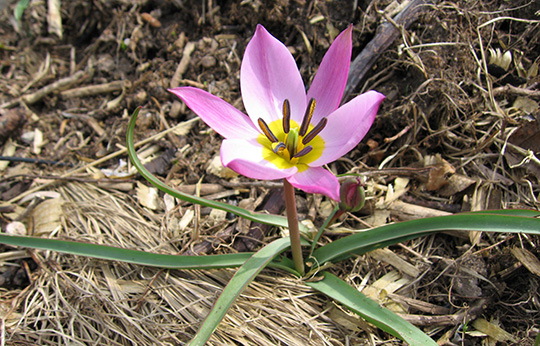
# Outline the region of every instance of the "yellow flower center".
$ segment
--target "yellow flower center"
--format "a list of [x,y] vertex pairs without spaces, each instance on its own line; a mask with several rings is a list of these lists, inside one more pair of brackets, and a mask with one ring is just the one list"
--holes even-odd
[[279,169],[286,169],[296,166],[299,172],[306,170],[309,163],[314,161],[320,157],[324,149],[325,142],[318,134],[323,130],[327,122],[327,118],[322,118],[318,124],[314,126],[311,123],[312,116],[315,108],[315,100],[311,98],[301,125],[290,119],[290,112],[289,101],[285,100],[283,106],[283,119],[274,121],[268,125],[262,118],[257,119],[263,134],[259,135],[257,140],[263,147],[263,158],[272,163]]

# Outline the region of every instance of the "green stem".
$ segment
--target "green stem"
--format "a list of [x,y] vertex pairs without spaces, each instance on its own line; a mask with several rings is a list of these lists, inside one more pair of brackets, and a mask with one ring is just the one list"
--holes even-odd
[[314,250],[322,234],[327,227],[335,222],[344,212],[340,210],[339,211],[339,206],[336,205],[332,212],[331,213],[327,218],[319,230],[312,242],[310,250],[309,257],[311,257]]
[[285,178],[284,181],[284,190],[286,210],[288,222],[292,255],[296,270],[303,276],[305,272],[302,252],[298,219],[297,211],[294,188]]

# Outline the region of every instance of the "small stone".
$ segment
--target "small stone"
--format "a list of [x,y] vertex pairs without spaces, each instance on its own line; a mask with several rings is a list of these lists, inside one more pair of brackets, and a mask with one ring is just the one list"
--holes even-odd
[[206,56],[202,58],[200,62],[203,67],[208,68],[213,67],[216,65],[217,61],[213,56]]
[[13,221],[6,226],[6,233],[10,235],[20,236],[24,236],[28,234],[27,233],[26,226],[22,223],[18,221]]
[[24,143],[28,144],[32,144],[34,140],[34,138],[35,132],[33,131],[27,131],[29,132],[25,132],[21,135],[21,139]]
[[136,103],[140,104],[145,102],[148,95],[145,90],[141,90],[136,94],[135,95],[134,99]]

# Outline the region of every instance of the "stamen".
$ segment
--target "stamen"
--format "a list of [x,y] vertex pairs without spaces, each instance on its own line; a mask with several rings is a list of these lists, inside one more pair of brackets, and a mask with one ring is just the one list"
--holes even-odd
[[285,133],[288,133],[290,129],[290,107],[289,100],[287,99],[285,99],[283,105],[283,128]]
[[293,156],[293,158],[298,158],[307,154],[313,150],[312,146],[307,146],[305,147]]
[[325,127],[327,123],[327,118],[323,117],[315,127],[302,139],[302,143],[305,145],[315,138]]
[[262,118],[259,118],[258,121],[259,126],[262,131],[269,140],[273,143],[278,142],[278,140],[276,136],[272,133],[269,127],[266,123]]
[[286,149],[286,147],[284,143],[280,142],[278,143],[273,143],[272,146],[272,150],[277,154],[281,152]]
[[314,98],[312,98],[309,102],[300,128],[299,133],[300,136],[304,136],[306,133],[311,122],[312,116],[313,115],[316,103]]

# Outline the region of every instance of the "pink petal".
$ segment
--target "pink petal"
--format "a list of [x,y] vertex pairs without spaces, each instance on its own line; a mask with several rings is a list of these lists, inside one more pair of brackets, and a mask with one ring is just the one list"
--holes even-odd
[[313,117],[313,122],[316,124],[323,116],[327,116],[338,108],[346,85],[351,60],[352,48],[352,31],[353,27],[351,24],[347,29],[342,32],[334,41],[326,53],[314,78],[307,95],[307,99],[315,98],[316,102],[316,106]]
[[344,155],[358,145],[370,128],[374,120],[380,104],[385,99],[384,95],[375,91],[370,91],[356,97],[344,105],[328,116],[328,122],[326,126],[319,135],[325,142],[322,155],[317,159],[308,165],[314,167],[321,166],[327,163],[331,162]]
[[301,119],[306,108],[305,88],[294,58],[284,44],[268,33],[262,25],[258,25],[254,36],[247,46],[242,63],[240,77],[242,96],[245,108],[253,123],[257,125],[257,119],[261,118],[268,123],[282,118],[282,109],[284,100],[288,98],[291,108],[291,116],[293,120]]
[[249,139],[245,140],[239,139],[227,139],[222,142],[221,151],[221,158],[223,165],[231,169],[240,174],[253,179],[268,180],[281,179],[297,173],[297,168],[294,166],[285,169],[281,169],[277,167],[272,163],[263,158],[263,146],[258,143],[256,139]]
[[310,167],[306,170],[295,174],[286,179],[294,186],[308,193],[317,193],[325,195],[337,201],[339,200],[339,190],[340,186],[337,177],[327,170],[321,167]]
[[203,90],[191,87],[180,87],[168,90],[183,100],[190,109],[194,112],[209,126],[222,136],[226,138],[252,138],[257,137],[260,133],[258,129],[254,127],[249,117],[244,114],[223,100]]

